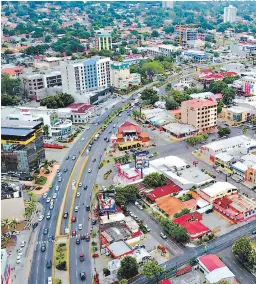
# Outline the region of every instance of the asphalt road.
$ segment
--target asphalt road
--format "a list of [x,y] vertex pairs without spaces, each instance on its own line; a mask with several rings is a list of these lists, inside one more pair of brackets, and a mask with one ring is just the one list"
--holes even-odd
[[[166,270],[173,269],[182,265],[186,263],[191,259],[198,257],[206,253],[211,253],[215,254],[231,246],[238,239],[242,236],[247,236],[251,235],[252,230],[256,228],[256,221],[252,221],[251,223],[247,223],[243,226],[238,228],[231,232],[209,242],[206,247],[202,246],[195,248],[184,248],[184,254],[176,257],[168,261],[161,265]],[[144,284],[155,284],[155,281],[147,279],[142,275],[140,275],[129,283]]]

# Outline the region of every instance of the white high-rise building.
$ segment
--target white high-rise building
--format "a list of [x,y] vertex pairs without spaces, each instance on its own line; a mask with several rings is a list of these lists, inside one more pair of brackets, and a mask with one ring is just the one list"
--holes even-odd
[[97,56],[89,59],[84,60],[64,62],[60,62],[60,67],[62,79],[63,93],[67,93],[73,95],[75,99],[79,101],[79,96],[85,102],[90,103],[90,93],[97,91],[101,91],[111,86],[110,65],[110,58],[106,57],[101,57]]
[[174,1],[162,1],[162,7],[173,9],[174,3]]
[[228,5],[230,6],[224,8],[224,23],[228,22],[232,23],[236,21],[236,18],[237,8],[231,5]]

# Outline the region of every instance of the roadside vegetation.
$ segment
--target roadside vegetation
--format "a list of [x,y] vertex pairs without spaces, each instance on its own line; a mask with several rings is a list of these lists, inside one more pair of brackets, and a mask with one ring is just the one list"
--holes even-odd
[[55,264],[56,262],[56,267],[58,270],[62,270],[66,271],[67,269],[67,244],[65,243],[60,243],[56,245],[56,259]]

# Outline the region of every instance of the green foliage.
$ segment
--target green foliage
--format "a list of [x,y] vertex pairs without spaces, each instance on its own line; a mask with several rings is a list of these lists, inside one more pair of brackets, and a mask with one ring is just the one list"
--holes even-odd
[[184,208],[186,209],[184,209],[179,212],[174,214],[174,217],[177,218],[187,214],[190,212],[190,209]]
[[57,42],[52,44],[51,46],[54,51],[61,52],[65,52],[68,56],[72,55],[72,53],[77,52],[82,52],[84,51],[84,47],[85,46],[81,45],[80,41],[72,37],[64,37],[60,39]]
[[143,184],[148,188],[154,188],[163,186],[167,184],[167,180],[165,176],[163,174],[157,173],[153,173],[149,174],[144,177]]
[[25,54],[30,55],[44,55],[46,51],[47,50],[49,49],[49,45],[47,44],[43,44],[41,45],[31,46],[27,47],[24,51]]
[[249,240],[248,240],[246,236],[242,237],[237,241],[236,241],[232,247],[232,252],[236,255],[237,255],[239,259],[243,262],[248,262],[250,254],[251,254],[252,248]]
[[141,99],[147,101],[151,104],[153,104],[159,100],[159,98],[157,94],[157,91],[156,91],[152,89],[145,89],[141,94]]
[[47,106],[47,108],[58,108],[65,107],[72,103],[74,103],[75,100],[74,99],[71,95],[65,93],[61,93],[54,96],[50,96],[40,100],[40,105],[43,106]]
[[171,34],[174,32],[174,26],[165,26],[163,29],[166,33]]
[[101,56],[110,57],[112,56],[112,52],[109,50],[101,50],[97,53]]
[[160,35],[158,31],[154,30],[153,30],[151,34],[151,37],[159,37],[159,35]]
[[224,88],[222,91],[223,97],[223,103],[226,105],[228,105],[232,103],[235,97],[235,90],[232,88],[226,87],[228,88]]
[[223,80],[223,82],[225,82],[227,84],[231,84],[240,77],[238,76],[225,76]]
[[67,269],[67,247],[66,243],[58,243],[56,247],[56,267],[58,270],[62,270],[66,271]]
[[189,94],[185,93],[181,93],[180,91],[172,89],[168,94],[173,97],[173,98],[180,106],[181,102],[188,100],[192,99],[191,98]]
[[52,39],[50,35],[48,35],[46,36],[44,41],[47,43],[49,43],[53,40]]
[[13,97],[9,95],[5,94],[2,93],[1,96],[1,105],[4,106],[13,106],[18,105],[20,101],[17,97]]
[[4,52],[5,55],[13,54],[13,51],[9,49],[6,49]]
[[116,187],[116,203],[119,205],[124,205],[128,202],[130,201],[134,201],[136,200],[139,193],[137,185],[131,184],[132,185],[127,185],[123,187]]
[[169,110],[174,110],[179,108],[179,105],[173,98],[169,97],[168,97],[165,99],[166,103],[166,109]]
[[144,70],[148,75],[150,77],[154,76],[156,74],[164,74],[165,72],[163,65],[159,62],[157,61],[153,61],[151,62],[147,62],[142,65],[142,70]]
[[[8,102],[9,100],[11,104],[12,100],[17,100],[16,96],[18,91],[21,87],[21,83],[20,79],[15,79],[11,78],[8,74],[2,73],[1,76],[1,92],[2,96],[5,94],[12,97],[12,99],[11,101],[9,97],[5,97],[5,101]],[[1,100],[3,100],[3,99],[1,96]]]
[[174,223],[167,218],[166,218],[161,221],[161,225],[163,226],[165,231],[178,242],[185,243],[187,243],[189,240],[189,238],[187,234],[187,230],[178,226],[178,225]]
[[118,284],[128,284],[129,283],[127,279],[120,279],[122,280],[118,281]]
[[203,47],[207,48],[211,48],[211,44],[209,42],[205,42],[205,46]]
[[190,194],[186,194],[178,198],[183,202],[184,202],[192,199],[192,195],[189,193]]
[[142,274],[143,274],[149,279],[150,279],[154,278],[156,281],[156,283],[159,283],[159,281],[164,271],[163,267],[159,266],[155,261],[150,261],[144,265],[142,270]]
[[209,86],[209,91],[215,93],[213,94],[222,93],[223,90],[229,87],[227,85],[225,82],[221,81],[212,81]]
[[218,114],[221,113],[222,109],[224,105],[222,98],[218,103],[217,108],[217,112]]
[[119,279],[129,279],[137,275],[138,273],[138,264],[135,257],[129,256],[125,256],[121,261],[121,266],[119,269],[117,274]]
[[228,135],[232,132],[231,131],[229,127],[219,127],[218,130],[218,135],[221,137]]
[[201,134],[199,135],[190,137],[186,139],[187,144],[193,146],[202,142],[203,142],[208,139],[208,134]]

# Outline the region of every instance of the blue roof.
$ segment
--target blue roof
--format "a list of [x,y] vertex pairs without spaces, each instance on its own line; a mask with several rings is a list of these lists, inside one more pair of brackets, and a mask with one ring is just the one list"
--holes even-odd
[[4,136],[2,135],[17,136],[24,136],[24,137],[31,133],[32,133],[36,130],[32,129],[28,129],[14,128],[8,128],[2,127],[1,130],[1,135]]

